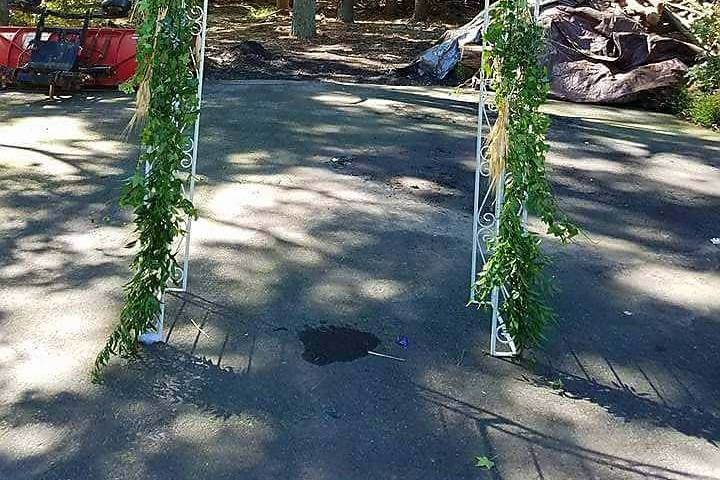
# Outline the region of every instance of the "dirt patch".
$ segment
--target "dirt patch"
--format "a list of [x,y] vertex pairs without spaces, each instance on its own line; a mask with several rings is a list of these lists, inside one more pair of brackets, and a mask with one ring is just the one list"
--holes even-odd
[[[346,24],[335,19],[335,3],[318,2],[317,35],[312,41],[303,41],[290,36],[291,17],[285,14],[273,13],[261,20],[249,15],[248,4],[226,3],[212,5],[209,18],[207,53],[209,76],[219,79],[283,79],[320,78],[342,81],[405,84],[413,81],[393,75],[392,70],[407,64],[425,49],[434,43],[450,25],[440,23],[414,23],[406,19],[391,20],[372,18],[358,11],[356,23]],[[262,48],[260,54],[255,44],[248,48],[248,42],[257,42]]]

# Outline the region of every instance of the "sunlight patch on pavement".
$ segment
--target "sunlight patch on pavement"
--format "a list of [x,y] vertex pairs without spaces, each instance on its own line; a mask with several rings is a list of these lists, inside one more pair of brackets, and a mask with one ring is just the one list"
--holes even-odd
[[[629,157],[632,156],[641,158],[650,155],[650,147],[640,142],[629,140],[620,139],[616,137],[611,137],[599,136],[593,131],[593,142],[599,146],[603,147],[607,151],[622,151],[624,155]],[[621,167],[627,167],[627,165],[620,163]]]
[[618,274],[616,279],[627,291],[651,296],[664,302],[686,309],[695,309],[710,313],[720,312],[720,279],[716,272],[705,272],[689,270],[668,264],[644,264]]
[[316,94],[311,97],[313,100],[333,105],[336,104],[357,104],[363,102],[364,98],[349,93],[334,91],[335,92],[328,93]]
[[36,151],[20,148],[6,147],[0,146],[0,158],[2,158],[2,166],[12,168],[39,172],[50,175],[61,175],[66,176],[79,174],[80,170],[74,166],[61,160],[54,158],[50,152]]
[[268,185],[244,183],[245,184],[226,184],[216,188],[210,201],[203,207],[213,212],[213,217],[221,219],[235,219],[247,214],[251,210],[264,210],[273,208],[278,206],[278,203],[272,194],[273,187]]
[[46,423],[29,423],[21,425],[13,425],[10,434],[0,432],[0,457],[5,458],[9,458],[19,461],[26,458],[47,454],[55,450],[65,435],[63,429],[50,426]]
[[687,191],[704,197],[695,199],[692,202],[697,206],[701,203],[706,203],[708,207],[715,205],[720,195],[720,169],[687,158],[680,155],[673,155],[659,158],[645,166],[642,173],[647,178],[666,185],[671,190]]
[[[219,220],[209,216],[202,215],[193,224],[193,232],[202,232],[202,237],[207,239],[206,243],[210,244],[229,243],[234,243],[239,245],[256,243],[263,237],[263,233],[253,228],[247,228],[240,224],[230,220]],[[194,238],[197,238],[198,233],[194,233]]]
[[[594,158],[591,160],[587,160],[580,162],[573,163],[573,169],[589,172],[604,173],[610,174],[623,173],[625,172],[627,167],[622,162],[612,161],[598,158]],[[551,163],[561,165],[565,163],[565,161],[553,161],[554,159],[553,155],[548,156],[548,162]]]
[[404,283],[395,280],[376,278],[364,271],[346,267],[333,269],[325,272],[323,278],[308,286],[305,301],[311,310],[319,309],[333,311],[334,313],[350,315],[363,311],[375,302],[379,303],[396,300],[409,289]]
[[[170,426],[171,436],[165,443],[170,446],[180,444],[192,448],[200,448],[194,463],[194,470],[202,471],[209,467],[208,471],[212,471],[218,467],[214,462],[224,463],[229,462],[234,470],[251,468],[270,460],[265,457],[268,445],[275,439],[276,435],[274,427],[262,417],[248,412],[241,412],[227,420],[206,414],[202,412],[192,412],[179,415]],[[237,455],[237,445],[242,443],[242,455]],[[209,461],[210,465],[202,462]]]
[[391,182],[393,184],[403,188],[415,190],[421,193],[427,193],[429,192],[440,195],[444,195],[463,194],[458,190],[453,188],[449,188],[437,182],[430,180],[417,177],[403,176],[399,177],[395,177]]
[[[619,107],[592,105],[589,109],[588,105],[551,100],[541,107],[543,112],[553,115],[572,118],[580,118],[587,122],[602,124],[612,127],[666,134],[669,137],[678,137],[681,141],[688,136],[719,142],[716,148],[720,149],[720,135],[710,130],[699,127],[668,114],[645,111],[634,111]],[[642,117],[642,122],[631,122],[627,119],[639,116]]]
[[3,374],[9,378],[14,378],[16,383],[23,386],[25,390],[40,390],[46,392],[54,390],[60,391],[64,388],[60,379],[68,377],[78,370],[79,362],[76,356],[69,355],[60,349],[49,347],[27,340],[11,345],[11,352],[4,351]]
[[97,156],[123,158],[131,148],[121,137],[119,131],[116,139],[109,140],[93,130],[88,121],[80,118],[65,116],[48,115],[44,116],[20,117],[0,125],[0,157],[4,166],[52,176],[62,176],[64,180],[73,179],[82,179],[82,169],[97,172],[103,175],[120,174],[124,169],[97,162]]
[[361,294],[370,299],[382,301],[390,300],[403,294],[407,289],[402,283],[391,279],[384,279],[374,278],[360,281],[358,289]]
[[80,118],[58,115],[44,115],[40,116],[18,117],[0,126],[0,138],[10,139],[16,144],[37,145],[39,139],[41,143],[51,143],[77,140],[88,141],[90,137],[101,138],[97,134],[93,134],[86,121]]

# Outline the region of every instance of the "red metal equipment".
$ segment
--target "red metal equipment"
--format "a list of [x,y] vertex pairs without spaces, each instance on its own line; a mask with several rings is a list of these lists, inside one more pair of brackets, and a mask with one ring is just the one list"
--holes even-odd
[[[135,55],[136,51],[137,37],[133,29],[111,28],[88,28],[79,57],[80,70],[92,72],[83,85],[93,87],[110,87],[119,85],[132,77],[136,69]],[[36,27],[0,27],[0,85],[13,82],[8,78],[8,72],[12,72],[25,65],[29,60],[33,41],[36,35]],[[55,40],[59,34],[52,32],[44,32],[41,40]]]
[[116,86],[130,79],[136,71],[136,54],[137,36],[134,30],[130,29],[108,28],[89,28],[85,41],[85,45],[80,57],[81,64],[90,67],[106,65],[111,67],[110,75],[96,77],[90,85],[97,86]]

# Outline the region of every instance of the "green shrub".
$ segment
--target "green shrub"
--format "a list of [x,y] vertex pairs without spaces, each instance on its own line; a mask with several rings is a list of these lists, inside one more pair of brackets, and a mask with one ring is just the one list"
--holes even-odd
[[692,25],[692,30],[700,41],[711,51],[718,53],[720,53],[720,3],[716,2],[708,11],[708,13],[698,20]]
[[700,63],[690,68],[685,78],[685,85],[679,89],[672,102],[674,107],[685,117],[703,126],[714,128],[720,128],[720,54],[720,3],[716,3],[704,17],[694,23],[692,28],[697,37],[708,49],[711,53]]
[[15,26],[30,26],[35,24],[35,21],[33,19],[33,15],[27,13],[10,10],[9,24]]
[[255,7],[251,5],[240,5],[247,10],[247,14],[243,18],[247,20],[253,22],[258,22],[266,20],[276,14],[279,11],[273,7],[265,6]]
[[687,74],[687,79],[691,87],[705,93],[710,93],[720,88],[720,57],[716,56],[709,58],[703,62],[696,65],[690,68]]
[[716,128],[720,127],[720,89],[712,93],[698,93],[692,96],[688,113],[689,117],[695,122],[706,127],[712,127]]
[[677,115],[686,115],[691,105],[692,96],[685,82],[684,82],[674,90],[663,100],[662,96],[655,101],[659,106],[659,111],[670,113]]
[[[51,10],[69,13],[77,13],[81,14],[88,10],[95,10],[99,8],[101,0],[47,0],[41,5]],[[37,20],[37,16],[29,13],[22,12],[11,7],[10,12],[10,25],[19,26],[34,26]],[[59,27],[76,27],[82,25],[82,20],[61,19],[54,17],[49,17],[46,21],[46,26]],[[105,24],[106,20],[92,20],[91,25]],[[127,23],[127,19],[115,19],[112,23]]]

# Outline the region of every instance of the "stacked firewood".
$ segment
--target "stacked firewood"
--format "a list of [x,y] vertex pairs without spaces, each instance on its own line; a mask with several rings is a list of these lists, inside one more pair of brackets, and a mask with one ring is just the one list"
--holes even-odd
[[709,14],[712,2],[711,0],[674,0],[670,1],[654,0],[613,0],[614,6],[622,11],[625,15],[634,19],[643,24],[649,32],[667,33],[671,30],[677,30],[691,42],[699,45],[700,43],[692,31],[691,25],[700,18]]
[[654,0],[614,0],[615,7],[620,9],[625,15],[642,23],[651,31],[655,30],[660,23],[664,13],[666,3]]

